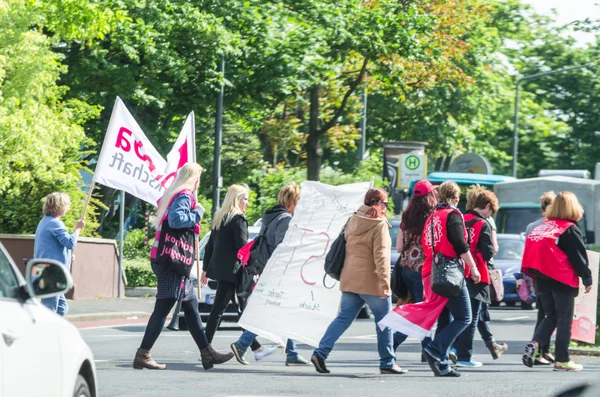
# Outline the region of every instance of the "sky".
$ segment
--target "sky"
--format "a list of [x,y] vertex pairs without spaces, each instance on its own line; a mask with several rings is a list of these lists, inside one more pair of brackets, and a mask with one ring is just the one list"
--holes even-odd
[[[600,3],[600,0],[521,0],[525,3],[530,3],[539,14],[550,14],[552,9],[556,9],[557,13],[556,20],[559,25],[565,25],[576,20],[582,20],[587,18],[596,19],[600,19],[600,6],[596,5]],[[594,41],[594,35],[589,33],[579,32],[575,32],[571,35],[577,39],[578,44],[583,45]]]

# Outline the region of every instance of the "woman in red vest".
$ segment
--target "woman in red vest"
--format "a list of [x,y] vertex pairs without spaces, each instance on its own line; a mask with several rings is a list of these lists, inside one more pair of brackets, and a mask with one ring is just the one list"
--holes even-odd
[[536,280],[537,287],[547,316],[536,329],[533,340],[526,346],[522,360],[526,366],[532,367],[540,352],[540,345],[549,344],[554,328],[557,328],[554,371],[580,371],[584,367],[570,360],[568,350],[570,341],[575,299],[579,291],[579,277],[583,282],[586,294],[591,290],[592,278],[588,265],[587,255],[581,232],[575,223],[583,218],[583,209],[572,192],[560,192],[547,210],[546,215],[547,220],[532,230],[527,237],[523,259],[522,271]]
[[[468,190],[467,211],[464,218],[469,237],[470,250],[481,276],[481,282],[476,284],[470,279],[468,268],[465,277],[470,296],[472,311],[472,322],[457,339],[455,344],[456,350],[456,366],[461,367],[482,367],[482,363],[472,359],[473,342],[478,322],[484,303],[490,303],[490,285],[491,281],[487,265],[495,254],[491,225],[485,220],[498,211],[498,200],[494,193],[479,186],[473,186]],[[495,342],[492,334],[488,331],[484,341],[496,360],[507,348],[506,343],[499,344]]]
[[[435,294],[431,288],[431,275],[434,252],[441,254],[448,258],[460,257],[471,269],[471,277],[476,284],[480,281],[480,274],[470,253],[464,221],[461,213],[456,207],[459,201],[461,192],[457,184],[452,181],[446,181],[439,187],[438,192],[440,201],[434,212],[427,220],[423,230],[422,245],[426,258],[422,268],[424,296],[424,302],[404,305],[397,307],[377,324],[382,328],[388,326],[407,335],[424,341],[423,355],[433,372],[435,376],[452,377],[457,377],[461,375],[449,365],[448,353],[455,340],[471,322],[472,318],[470,301],[468,291],[464,282],[459,295],[449,299]],[[432,327],[444,308],[448,309],[453,319],[442,331],[437,333],[433,342],[429,338]]]

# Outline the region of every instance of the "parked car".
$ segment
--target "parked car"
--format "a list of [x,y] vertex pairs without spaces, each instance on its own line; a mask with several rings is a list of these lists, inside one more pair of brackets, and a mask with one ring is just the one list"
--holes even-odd
[[0,396],[4,397],[23,396],[34,396],[93,397],[97,396],[96,377],[93,355],[74,325],[39,303],[39,298],[54,296],[64,293],[72,288],[73,282],[71,276],[58,261],[42,259],[30,260],[26,267],[26,280],[22,277],[11,257],[0,242],[0,314]]
[[524,248],[524,238],[519,234],[497,234],[499,250],[494,259],[494,267],[502,272],[504,291],[504,298],[501,302],[505,302],[507,306],[513,306],[520,302],[523,309],[533,309],[532,305],[522,302],[518,295],[516,287],[516,280],[514,276],[515,273],[520,273],[521,269],[521,264]]

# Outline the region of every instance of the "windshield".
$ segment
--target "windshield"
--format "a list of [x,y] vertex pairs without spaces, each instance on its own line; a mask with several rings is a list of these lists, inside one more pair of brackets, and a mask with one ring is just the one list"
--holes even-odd
[[536,208],[517,208],[503,209],[501,208],[497,216],[496,221],[499,233],[514,234],[519,234],[525,232],[528,225],[533,222],[539,219],[541,216],[540,210]]
[[519,239],[507,239],[498,237],[498,242],[499,248],[498,252],[494,257],[494,259],[503,260],[521,260],[523,255],[524,246],[524,242]]

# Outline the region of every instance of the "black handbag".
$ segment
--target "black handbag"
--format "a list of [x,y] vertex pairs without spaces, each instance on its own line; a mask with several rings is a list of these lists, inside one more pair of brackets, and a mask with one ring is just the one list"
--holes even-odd
[[409,303],[413,299],[410,294],[410,292],[402,277],[402,273],[404,270],[401,264],[401,257],[399,257],[392,271],[391,283],[392,293],[399,299],[397,300],[405,303]]
[[326,256],[324,266],[325,273],[335,280],[339,281],[340,279],[345,260],[346,254],[346,249],[345,230],[348,222],[344,226],[339,236],[334,240],[328,253]]
[[164,218],[161,228],[161,232],[157,249],[157,253],[156,262],[160,265],[166,266],[181,276],[189,278],[194,261],[195,249],[195,234],[193,228],[175,229],[170,227],[167,218]]
[[432,214],[431,225],[431,238],[432,256],[431,287],[433,292],[442,297],[451,298],[458,296],[461,292],[465,277],[465,271],[464,266],[458,258],[448,258],[440,253],[435,254],[434,235],[434,229],[433,225],[434,217]]
[[239,277],[238,282],[236,288],[236,293],[239,298],[248,298],[252,293],[255,284],[254,275],[250,273],[246,267],[239,272]]

